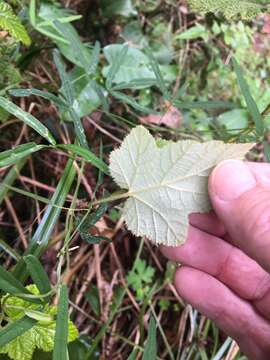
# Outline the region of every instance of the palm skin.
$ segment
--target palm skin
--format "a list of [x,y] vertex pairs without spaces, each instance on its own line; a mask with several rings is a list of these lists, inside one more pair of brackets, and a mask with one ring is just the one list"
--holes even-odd
[[222,163],[215,168],[209,179],[209,193],[215,212],[208,214],[191,214],[190,219],[190,227],[187,242],[183,246],[176,248],[162,247],[163,254],[168,258],[181,264],[175,275],[175,286],[181,297],[217,324],[220,328],[237,341],[242,351],[252,360],[270,360],[270,165],[264,164],[248,163],[234,160],[230,160]]

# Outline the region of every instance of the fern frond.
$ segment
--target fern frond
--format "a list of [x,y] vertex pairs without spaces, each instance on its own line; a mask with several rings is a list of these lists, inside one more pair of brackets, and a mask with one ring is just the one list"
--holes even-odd
[[0,0],[0,28],[6,31],[13,37],[17,40],[20,41],[26,45],[30,45],[31,41],[24,26],[22,24],[19,19],[14,13],[10,5]]
[[188,2],[195,11],[206,13],[210,12],[217,13],[222,13],[225,17],[229,19],[236,18],[240,18],[244,19],[249,20],[253,18],[264,11],[269,5],[265,4],[265,1],[260,1],[252,0],[254,1],[242,0],[188,0]]

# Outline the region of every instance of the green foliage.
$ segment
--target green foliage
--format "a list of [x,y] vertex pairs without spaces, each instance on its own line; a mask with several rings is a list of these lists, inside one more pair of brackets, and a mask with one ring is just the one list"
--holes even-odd
[[[46,352],[52,352],[54,345],[54,340],[56,329],[56,322],[57,308],[58,307],[46,304],[42,306],[28,302],[28,301],[14,296],[6,295],[2,300],[2,307],[5,314],[11,322],[22,318],[26,315],[38,321],[30,329],[7,344],[0,349],[0,354],[8,354],[9,358],[15,360],[31,360],[35,349],[37,348]],[[78,336],[78,332],[73,323],[69,319],[68,326],[68,341],[70,342],[75,340]],[[25,288],[33,294],[39,296],[39,291],[35,285],[30,285]]]
[[236,0],[222,0],[218,1],[214,0],[188,0],[189,4],[191,5],[194,10],[199,11],[205,13],[210,12],[219,13],[223,13],[227,18],[231,18],[240,17],[243,19],[251,19],[262,12],[267,6],[267,5],[262,2],[258,1]]
[[20,21],[18,17],[14,14],[12,9],[10,5],[5,2],[1,0],[0,1],[0,27],[1,29],[9,32],[11,36],[12,36],[17,40],[22,42],[22,43],[26,45],[30,45],[31,41],[29,36],[25,28]]
[[150,290],[150,286],[149,286],[153,281],[154,276],[155,272],[155,269],[149,265],[147,265],[145,260],[138,259],[135,263],[133,269],[128,273],[127,278],[128,283],[133,289],[136,293],[136,296],[138,300],[142,300],[146,297]]

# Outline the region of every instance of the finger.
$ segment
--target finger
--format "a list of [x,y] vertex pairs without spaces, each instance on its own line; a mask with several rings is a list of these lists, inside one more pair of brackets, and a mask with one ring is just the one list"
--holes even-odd
[[267,171],[265,165],[261,167],[235,160],[230,160],[222,163],[216,167],[210,177],[209,184],[209,193],[216,213],[223,223],[235,245],[239,247],[268,271],[270,271],[270,182],[265,180]]
[[263,312],[270,307],[270,302],[265,301],[265,306],[262,306],[261,300],[270,292],[270,275],[256,262],[239,249],[219,238],[201,231],[193,227],[190,227],[187,241],[182,247],[161,247],[162,253],[171,260],[207,273],[212,276],[218,279],[229,287],[242,298],[252,301],[260,301],[259,310]]
[[194,269],[188,267],[184,267],[177,270],[175,278],[175,286],[181,297],[196,308],[202,313],[212,320],[225,332],[237,341],[242,350],[250,359],[263,360],[269,359],[270,344],[269,340],[270,336],[270,323],[258,314],[254,310],[250,303],[241,299],[223,284],[209,275]]
[[225,230],[224,226],[217,216],[214,212],[212,212],[205,214],[195,213],[190,215],[189,217],[189,221],[191,225],[210,234],[215,235],[221,237],[225,235]]

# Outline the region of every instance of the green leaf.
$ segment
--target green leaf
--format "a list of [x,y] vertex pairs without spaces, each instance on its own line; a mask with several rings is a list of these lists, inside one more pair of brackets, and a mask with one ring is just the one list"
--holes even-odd
[[196,109],[208,110],[219,109],[232,109],[236,108],[236,105],[230,102],[222,101],[199,101],[189,102],[177,100],[173,100],[173,105],[181,109],[189,110]]
[[[3,307],[7,316],[14,320],[14,324],[19,320],[24,318],[26,313],[33,318],[29,318],[34,324],[30,329],[14,339],[3,347],[0,348],[0,353],[7,353],[12,360],[31,360],[35,349],[39,349],[48,352],[52,352],[54,347],[54,340],[56,332],[56,324],[55,317],[57,314],[57,308],[54,306],[45,305],[42,309],[39,304],[34,304],[14,296],[4,297],[2,304]],[[78,332],[76,328],[70,320],[68,320],[68,342],[74,341],[78,336]],[[27,290],[33,294],[39,296],[39,291],[35,285],[27,285]],[[37,321],[33,319],[39,319]]]
[[41,97],[48,100],[52,102],[60,108],[64,108],[68,106],[67,105],[62,99],[55,95],[51,93],[46,91],[42,91],[34,88],[29,88],[31,89],[13,89],[9,90],[9,94],[16,97],[27,97],[33,95]]
[[11,186],[19,175],[20,174],[20,170],[22,169],[26,162],[26,158],[19,160],[9,171],[5,177],[0,184],[0,206],[3,201],[9,190],[8,186]]
[[[46,294],[50,292],[51,291],[51,287],[49,279],[47,274],[44,270],[39,260],[34,256],[30,254],[24,257],[24,260],[27,266],[27,268],[31,277],[38,289],[41,295],[42,294]],[[50,297],[49,295],[45,300],[49,301]]]
[[264,133],[264,123],[262,115],[261,115],[256,103],[252,96],[247,83],[243,75],[242,69],[235,59],[233,59],[233,63],[235,71],[237,76],[238,82],[247,105],[248,110],[250,113],[253,119],[255,125],[256,131],[256,133],[259,138],[263,137]]
[[2,348],[13,340],[20,336],[24,333],[26,332],[33,327],[36,323],[36,321],[26,316],[23,317],[9,324],[0,330],[0,353],[2,352]]
[[103,49],[105,57],[109,64],[109,66],[103,68],[103,75],[107,78],[106,85],[107,89],[111,88],[112,84],[116,84],[127,83],[134,80],[151,79],[156,80],[155,75],[151,67],[149,59],[141,50],[134,48],[128,47],[125,45],[117,44],[113,44],[107,46]]
[[55,50],[54,49],[53,56],[54,62],[57,68],[62,84],[62,90],[63,94],[65,97],[69,106],[72,106],[75,98],[73,85],[70,81],[66,72],[65,65],[62,60],[59,51]]
[[31,40],[26,30],[20,21],[18,17],[14,14],[12,9],[10,5],[3,1],[1,1],[0,4],[0,29],[8,31],[10,34],[12,36],[17,40],[21,41],[23,43],[27,46],[31,44]]
[[[38,227],[37,228],[32,239],[31,240],[30,245],[27,251],[27,254],[33,254],[38,257],[44,252],[47,247],[49,241],[55,225],[60,215],[62,207],[70,190],[72,184],[75,177],[76,173],[72,160],[68,160],[67,164],[63,174],[58,184],[55,192],[51,200],[51,204],[47,208]],[[27,273],[25,264],[23,260],[16,265],[14,272],[15,276],[23,281],[27,278]]]
[[32,154],[33,153],[38,151],[46,147],[45,145],[38,145],[34,143],[29,143],[25,144],[19,145],[12,149],[1,152],[0,153],[0,167],[10,166],[11,165],[15,164],[20,160]]
[[248,113],[246,110],[242,109],[236,109],[223,113],[218,116],[217,120],[218,124],[223,125],[228,131],[232,131],[236,132],[243,129],[247,128],[248,124]]
[[113,0],[115,1],[107,0],[102,0],[101,3],[102,8],[105,16],[110,18],[116,15],[121,15],[127,17],[132,16],[137,14],[137,12],[133,6],[131,0]]
[[156,336],[157,338],[156,331],[156,324],[155,320],[153,316],[151,316],[149,324],[147,342],[146,340],[145,348],[142,360],[156,360],[157,352],[157,341]]
[[89,150],[74,144],[64,144],[57,146],[60,148],[69,151],[71,151],[73,154],[81,156],[82,158],[88,162],[89,162],[97,168],[104,173],[108,175],[109,173],[108,167],[102,160]]
[[163,95],[165,100],[170,100],[170,96],[171,97],[168,91],[166,86],[165,81],[161,72],[157,61],[154,57],[150,49],[148,47],[147,50],[147,54],[150,60],[150,63],[153,70],[155,74],[157,82],[157,84]]
[[208,39],[208,35],[209,37],[208,31],[206,27],[200,24],[196,24],[198,25],[193,26],[187,30],[182,32],[179,34],[175,35],[174,39],[177,40],[190,40],[199,38],[203,38],[206,42]]
[[137,236],[145,236],[157,244],[161,243],[165,245],[176,246],[185,243],[188,227],[188,215],[193,212],[206,212],[210,210],[211,206],[208,196],[208,177],[214,166],[223,160],[234,158],[242,158],[252,148],[254,144],[226,144],[220,141],[213,141],[202,143],[189,140],[175,143],[171,142],[161,148],[157,147],[155,139],[151,135],[143,126],[138,126],[126,137],[119,149],[113,151],[110,156],[110,171],[116,183],[122,188],[128,190],[125,197],[129,197],[124,206],[123,215],[128,228]]
[[[5,292],[26,297],[30,294],[28,290],[24,287],[20,281],[16,279],[12,273],[6,270],[1,266],[0,267],[0,289],[4,291]],[[29,302],[40,303],[40,301],[36,299],[33,299],[29,298]]]
[[99,290],[96,286],[92,285],[91,285],[88,291],[85,295],[86,300],[88,301],[91,306],[92,309],[96,316],[99,317],[101,312],[100,303]]
[[68,342],[68,290],[66,285],[62,285],[60,291],[59,301],[57,313],[56,329],[55,336],[53,354],[53,360],[68,360],[68,350],[67,346]]
[[110,91],[110,94],[117,99],[131,106],[135,109],[143,113],[148,114],[160,114],[153,110],[148,108],[139,104],[139,103],[134,100],[134,97],[132,97],[120,92],[111,90],[113,91]]
[[139,350],[135,348],[129,356],[127,360],[136,360],[137,358],[137,356],[139,352]]
[[35,117],[28,113],[24,111],[19,107],[7,99],[3,97],[0,96],[0,107],[1,107],[9,113],[13,115],[24,122],[25,123],[32,128],[54,146],[56,143],[55,139],[53,137],[50,133],[48,129],[38,120]]

